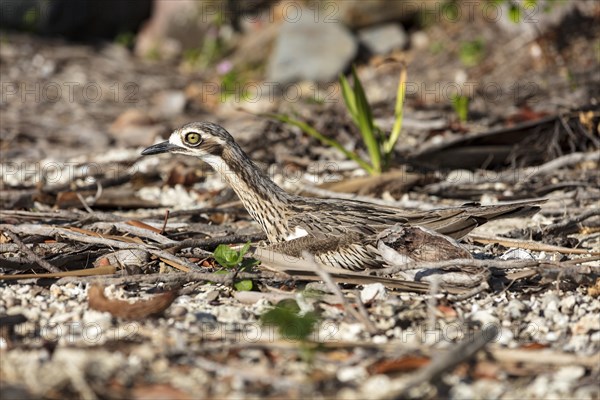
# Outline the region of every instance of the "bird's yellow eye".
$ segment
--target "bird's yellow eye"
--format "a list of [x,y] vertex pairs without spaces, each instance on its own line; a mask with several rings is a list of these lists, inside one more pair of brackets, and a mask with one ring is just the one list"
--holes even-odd
[[185,142],[190,145],[195,146],[199,145],[201,142],[201,137],[199,133],[194,132],[190,132],[185,135]]

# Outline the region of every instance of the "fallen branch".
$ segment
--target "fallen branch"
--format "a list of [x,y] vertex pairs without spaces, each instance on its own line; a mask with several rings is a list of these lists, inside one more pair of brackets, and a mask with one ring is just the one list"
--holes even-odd
[[578,228],[578,224],[592,217],[600,215],[600,208],[594,208],[586,211],[576,216],[560,222],[547,226],[543,229],[543,233],[547,234],[554,235],[558,233],[572,233],[577,231],[578,229],[574,231],[571,229]]
[[527,365],[541,365],[545,366],[552,365],[560,366],[571,365],[579,365],[594,369],[598,369],[599,365],[598,355],[585,356],[581,354],[564,353],[555,351],[549,349],[537,350],[497,348],[489,350],[491,354],[496,361],[510,363],[521,363]]
[[186,239],[174,246],[170,245],[163,245],[162,248],[166,248],[166,251],[174,253],[184,248],[192,247],[207,248],[214,248],[221,244],[234,244],[251,242],[255,242],[266,239],[266,235],[262,234],[257,235],[239,235],[219,237],[207,239]]
[[421,269],[440,269],[452,267],[472,267],[487,268],[510,269],[536,267],[543,263],[548,263],[547,261],[529,260],[487,260],[465,259],[455,259],[433,262],[413,262],[405,264],[382,269],[377,271],[377,275],[392,275],[399,272]]
[[[151,245],[125,242],[104,238],[99,234],[95,236],[86,235],[69,229],[57,227],[53,227],[31,224],[23,224],[18,226],[0,225],[0,230],[8,230],[9,228],[19,233],[30,234],[53,237],[57,235],[74,241],[100,245],[112,248],[125,249],[134,249],[146,251],[158,257],[173,261],[192,270],[196,270],[200,269],[197,265],[163,250],[158,249]],[[60,272],[58,271],[50,271],[53,272]]]
[[0,280],[12,280],[35,279],[49,278],[50,279],[54,278],[73,277],[88,277],[90,276],[95,277],[101,275],[110,275],[115,273],[118,267],[114,265],[105,265],[105,266],[83,269],[67,271],[53,273],[31,274],[2,275],[0,275]]
[[417,371],[411,379],[400,387],[385,394],[382,398],[389,399],[406,398],[410,391],[424,383],[431,383],[439,378],[443,373],[448,372],[461,363],[469,359],[496,337],[499,331],[497,325],[490,325],[473,336],[473,338],[469,338],[462,341],[457,344],[446,353],[438,357],[433,359],[431,363]]
[[[99,278],[95,277],[70,277],[61,279],[55,283],[59,285],[73,282],[75,283],[88,282],[93,283],[98,282],[107,285],[141,284],[139,283],[152,284],[160,282],[180,286],[190,282],[194,282],[203,281],[228,285],[235,273],[221,274],[217,274],[205,272],[197,272],[179,273],[175,273],[168,273],[164,274],[158,273],[146,275],[130,275],[112,278],[106,277]],[[258,273],[238,273],[237,279],[274,279],[278,277],[272,274]]]
[[559,157],[539,166],[531,167],[525,169],[525,176],[530,180],[534,177],[542,175],[546,175],[558,169],[587,161],[600,161],[600,152],[596,152],[586,153],[578,152],[576,153],[572,153]]
[[11,230],[14,228],[7,225],[1,225],[0,230],[14,242],[24,254],[29,261],[39,265],[39,266],[52,273],[58,273],[62,271],[51,264],[33,252],[25,243],[21,241],[17,234]]
[[142,237],[167,246],[176,244],[177,242],[153,231],[129,224],[128,223],[120,222],[113,223],[109,222],[96,222],[89,227],[102,230],[106,230],[114,228],[122,232],[128,233],[135,236]]
[[583,249],[577,249],[551,245],[532,241],[514,239],[499,237],[489,237],[473,234],[469,234],[469,238],[477,242],[484,244],[499,244],[508,247],[513,247],[538,251],[555,252],[563,254],[579,254],[600,255],[600,251],[594,251]]
[[[370,334],[376,333],[377,329],[368,317],[358,312],[355,308],[351,306],[338,286],[327,271],[316,261],[313,255],[306,251],[302,251],[302,255],[309,265],[311,265],[316,273],[337,298],[340,302],[347,313],[353,316],[355,320],[361,322]],[[358,301],[360,301],[359,297]]]

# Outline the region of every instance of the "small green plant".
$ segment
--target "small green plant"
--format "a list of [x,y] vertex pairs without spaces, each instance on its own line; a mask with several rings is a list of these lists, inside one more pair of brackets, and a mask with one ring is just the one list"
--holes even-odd
[[542,1],[536,0],[523,0],[519,2],[514,0],[492,0],[493,4],[499,5],[506,4],[508,11],[508,19],[515,24],[523,22],[528,22],[528,16],[532,17],[537,14],[535,9],[539,7],[543,12],[547,13],[552,10],[553,7],[561,3],[566,4],[567,2],[563,0]]
[[379,175],[383,170],[388,169],[394,147],[400,136],[402,126],[404,102],[406,90],[406,69],[403,65],[400,74],[400,78],[397,90],[396,102],[394,111],[395,117],[393,128],[389,135],[385,135],[375,123],[370,105],[368,101],[363,87],[354,67],[352,68],[353,86],[344,76],[340,76],[339,81],[346,108],[360,132],[369,156],[368,160],[363,159],[356,152],[348,150],[339,142],[324,135],[304,122],[286,115],[278,114],[265,114],[269,117],[298,127],[306,133],[314,137],[323,143],[339,150],[349,159],[353,160],[371,175]]
[[245,101],[249,99],[251,94],[248,89],[249,85],[246,84],[245,75],[240,73],[234,69],[232,69],[221,76],[221,83],[220,87],[221,89],[220,102],[226,102],[229,98],[234,98],[236,102],[241,101]]
[[135,36],[134,33],[130,32],[121,32],[114,39],[115,43],[129,49],[133,48],[135,40]]
[[442,53],[442,52],[444,49],[444,44],[440,41],[433,41],[429,47],[429,51],[433,54],[436,55]]
[[312,334],[319,320],[318,316],[313,312],[307,312],[301,315],[300,308],[295,300],[291,299],[279,301],[276,306],[270,310],[261,315],[261,321],[263,325],[272,326],[276,328],[281,336],[286,340],[303,341],[308,341],[309,336]]
[[161,58],[161,54],[160,50],[157,46],[153,46],[153,47],[149,49],[145,55],[146,59],[150,61],[159,61]]
[[306,362],[310,364],[314,358],[315,352],[319,347],[318,343],[309,340],[320,320],[317,314],[313,312],[302,313],[296,301],[292,299],[286,299],[277,303],[275,307],[261,315],[260,321],[263,325],[275,327],[284,340],[298,341],[300,343],[299,348],[300,357]]
[[38,25],[40,17],[39,11],[36,7],[32,7],[32,8],[27,9],[23,15],[23,25],[25,29],[32,32],[35,31],[37,25]]
[[191,68],[204,69],[212,65],[222,58],[227,49],[227,45],[223,39],[221,33],[223,27],[226,19],[224,13],[216,13],[208,22],[209,26],[202,36],[202,40],[197,47],[186,50],[183,55],[183,59]]
[[457,21],[460,16],[460,12],[459,5],[458,1],[453,0],[447,1],[442,4],[441,10],[441,15],[445,20],[454,22]]
[[463,123],[467,121],[468,117],[468,112],[470,100],[469,97],[462,95],[454,95],[451,100],[451,103],[455,112],[458,117],[459,121],[463,122]]
[[199,60],[201,59],[202,55],[202,49],[198,47],[194,47],[196,48],[191,48],[184,50],[183,55],[183,60],[188,64],[195,67],[200,61]]
[[459,53],[459,57],[461,61],[465,66],[470,67],[477,65],[483,58],[484,54],[485,47],[483,41],[480,39],[475,39],[477,40],[463,42],[461,43]]
[[[222,244],[217,247],[214,252],[213,255],[218,264],[225,268],[225,269],[216,273],[227,273],[233,269],[237,269],[239,273],[245,271],[258,264],[260,261],[250,258],[244,258],[244,256],[250,248],[250,242],[248,242],[238,251],[226,245]],[[253,284],[252,280],[247,279],[236,281],[234,284],[235,289],[239,291],[251,291],[253,288]]]

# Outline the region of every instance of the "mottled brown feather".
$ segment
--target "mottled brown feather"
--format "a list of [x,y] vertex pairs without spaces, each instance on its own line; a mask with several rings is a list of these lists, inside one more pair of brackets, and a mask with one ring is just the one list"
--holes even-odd
[[[407,210],[363,202],[338,199],[320,199],[297,196],[287,193],[266,176],[248,157],[225,129],[214,123],[196,122],[184,126],[173,133],[176,138],[183,137],[190,132],[199,133],[203,140],[200,145],[173,151],[200,157],[210,163],[230,184],[250,214],[263,228],[274,250],[297,257],[304,251],[310,251],[322,262],[328,265],[351,269],[383,266],[377,251],[377,235],[398,224],[408,227],[413,226],[424,227],[425,231],[405,230],[407,237],[397,242],[399,247],[405,246],[402,250],[420,254],[428,253],[426,241],[437,242],[433,236],[428,238],[427,229],[458,240],[475,228],[491,220],[502,218],[527,216],[536,213],[545,200],[524,201],[484,206],[476,204],[424,211]],[[298,229],[306,231],[306,236],[288,240]]]

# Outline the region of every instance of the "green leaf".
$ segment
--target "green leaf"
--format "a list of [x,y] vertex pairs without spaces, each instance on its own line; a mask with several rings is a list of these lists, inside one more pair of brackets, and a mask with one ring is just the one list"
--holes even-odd
[[242,255],[237,251],[226,245],[220,244],[215,250],[213,255],[216,261],[222,266],[228,268],[232,268],[238,266],[242,259]]
[[226,275],[232,272],[225,269],[222,270],[220,270],[213,272],[213,273],[217,275]]
[[381,154],[378,137],[378,132],[375,128],[373,120],[372,111],[367,99],[362,85],[355,69],[353,66],[352,71],[354,82],[354,95],[356,102],[356,109],[358,121],[358,125],[364,142],[367,148],[373,168],[377,174],[381,172]]
[[514,4],[511,4],[508,11],[509,11],[508,15],[510,20],[514,23],[519,23],[521,20],[521,9],[518,5]]
[[340,84],[344,101],[349,112],[352,118],[358,126],[358,120],[356,103],[356,99],[353,91],[348,81],[344,76],[340,74],[339,79]]
[[260,261],[256,259],[252,258],[244,258],[241,263],[241,270],[246,270],[250,269],[250,268],[260,264]]
[[239,291],[251,291],[253,288],[253,284],[252,280],[241,280],[234,283],[234,285],[235,289]]
[[247,253],[251,246],[251,244],[249,240],[248,242],[244,244],[244,246],[239,250],[239,254],[241,258],[242,257]]
[[474,40],[461,43],[459,53],[459,57],[461,61],[465,66],[470,67],[477,65],[480,62],[484,55],[485,46],[483,41],[480,39],[476,39]]
[[400,73],[400,77],[397,89],[397,94],[395,108],[394,112],[395,118],[394,124],[389,138],[384,144],[383,149],[387,160],[388,160],[400,136],[402,128],[404,104],[406,89],[407,70],[405,65],[403,65]]
[[313,312],[308,312],[303,315],[299,314],[300,309],[294,300],[285,300],[280,302],[272,309],[268,311],[261,316],[261,321],[264,325],[275,326],[283,338],[287,340],[298,340],[305,341],[313,331],[319,319],[317,315]]
[[452,105],[458,117],[461,122],[466,122],[468,118],[468,111],[470,100],[467,96],[456,95],[452,97]]

